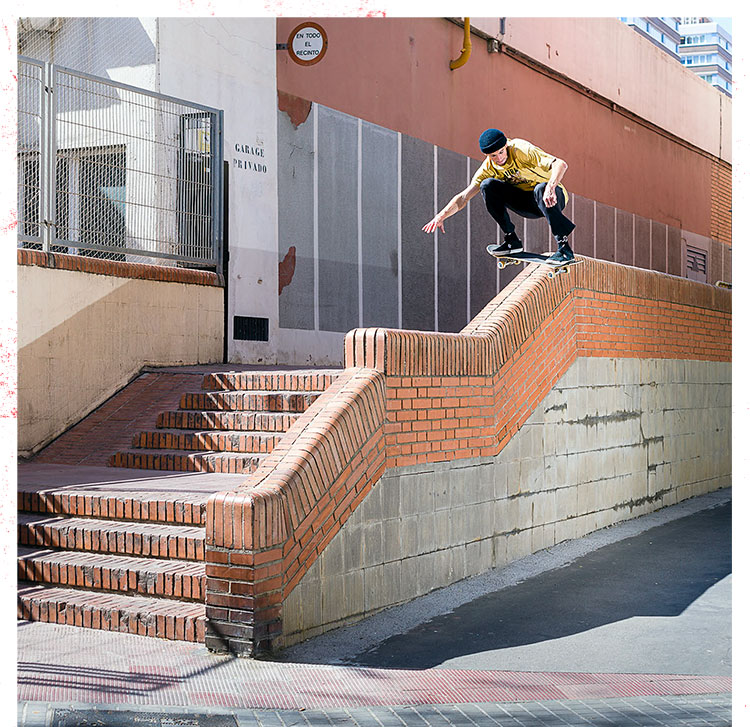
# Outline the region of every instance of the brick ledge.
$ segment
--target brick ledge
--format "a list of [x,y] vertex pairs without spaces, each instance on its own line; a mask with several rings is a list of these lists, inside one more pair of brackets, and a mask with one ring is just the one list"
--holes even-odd
[[223,276],[210,271],[171,267],[149,264],[105,260],[75,255],[47,252],[19,247],[17,261],[19,265],[33,265],[43,267],[119,277],[220,287],[224,285]]

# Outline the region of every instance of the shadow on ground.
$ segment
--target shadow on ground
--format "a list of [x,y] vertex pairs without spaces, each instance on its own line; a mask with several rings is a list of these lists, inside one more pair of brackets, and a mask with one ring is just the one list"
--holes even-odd
[[419,669],[434,667],[456,657],[549,641],[591,630],[604,625],[639,616],[666,617],[679,615],[710,588],[731,573],[731,502],[651,529],[637,536],[600,548],[565,567],[541,574],[519,584],[481,597],[446,614],[432,619],[406,633],[388,638],[377,646],[345,662],[368,667]]

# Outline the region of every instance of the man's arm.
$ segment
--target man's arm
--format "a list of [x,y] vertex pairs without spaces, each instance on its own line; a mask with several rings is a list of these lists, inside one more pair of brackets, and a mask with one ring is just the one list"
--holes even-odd
[[552,164],[551,169],[551,175],[546,187],[543,198],[544,202],[547,207],[553,207],[557,202],[555,188],[561,181],[568,167],[567,163],[561,159],[557,158]]
[[479,187],[472,183],[468,187],[458,194],[454,196],[448,204],[429,222],[422,228],[425,233],[432,233],[439,227],[444,233],[444,221],[465,207],[469,200],[473,198],[479,191]]

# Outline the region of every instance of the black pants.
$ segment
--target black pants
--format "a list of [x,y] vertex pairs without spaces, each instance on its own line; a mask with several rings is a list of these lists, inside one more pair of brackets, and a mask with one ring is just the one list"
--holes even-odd
[[488,211],[498,224],[505,234],[515,231],[515,226],[511,220],[507,210],[512,211],[523,217],[530,218],[538,218],[545,217],[549,224],[553,235],[560,237],[569,235],[576,225],[561,212],[565,206],[565,196],[560,186],[556,187],[557,204],[549,208],[544,204],[543,197],[546,187],[545,183],[537,184],[533,191],[526,191],[497,179],[486,179],[481,182],[480,188]]

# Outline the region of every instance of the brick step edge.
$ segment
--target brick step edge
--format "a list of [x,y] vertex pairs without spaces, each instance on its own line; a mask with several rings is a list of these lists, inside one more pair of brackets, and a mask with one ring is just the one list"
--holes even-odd
[[308,391],[323,392],[341,373],[340,369],[318,371],[260,372],[232,372],[208,374],[204,376],[202,385],[205,390],[228,390],[232,391],[253,390]]
[[156,424],[157,429],[201,430],[218,431],[237,431],[282,434],[287,431],[302,413],[278,412],[220,411],[216,410],[208,411],[182,410],[162,412],[158,414]]
[[141,557],[163,558],[172,560],[205,561],[205,529],[189,526],[181,526],[62,517],[50,518],[41,515],[18,513],[18,545],[36,548],[50,548]]
[[17,613],[19,619],[31,621],[53,623],[183,641],[204,643],[206,627],[205,605],[166,600],[52,587],[21,582],[18,589]]
[[120,593],[203,603],[205,599],[205,564],[201,562],[162,560],[77,551],[63,551],[37,548],[21,547],[18,551],[17,560],[18,580],[70,588]]
[[250,474],[256,470],[265,455],[259,454],[222,453],[218,452],[182,452],[166,450],[155,450],[142,449],[138,450],[127,450],[113,454],[109,462],[110,466],[138,469],[190,472],[202,472],[236,474]]
[[210,392],[203,391],[199,392],[186,392],[180,398],[179,409],[185,411],[227,411],[272,412],[303,413],[321,394],[310,392],[286,392],[270,391],[266,392],[248,391],[231,392],[219,391]]
[[256,433],[232,430],[216,431],[199,430],[191,431],[176,429],[161,429],[154,431],[142,431],[134,436],[132,446],[136,448],[159,450],[163,449],[248,454],[267,454],[271,452],[283,435],[271,433]]
[[199,502],[189,502],[171,499],[162,499],[164,494],[149,496],[145,493],[139,496],[134,496],[127,494],[105,494],[93,492],[37,491],[25,491],[19,490],[17,494],[18,510],[24,512],[53,514],[109,520],[123,520],[139,522],[201,527],[205,526],[206,498]]

